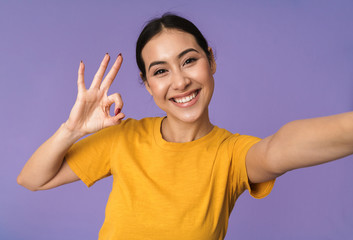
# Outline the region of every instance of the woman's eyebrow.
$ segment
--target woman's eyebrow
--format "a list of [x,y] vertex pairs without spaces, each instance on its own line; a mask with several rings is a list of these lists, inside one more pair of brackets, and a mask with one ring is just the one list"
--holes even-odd
[[181,52],[178,56],[178,58],[180,58],[189,52],[194,51],[198,53],[199,53],[196,49],[190,48],[188,49],[187,49]]
[[[186,54],[192,51],[199,53],[196,49],[192,48],[188,48],[190,49],[187,49],[183,51],[179,54],[178,53],[178,57],[179,59]],[[162,64],[166,64],[166,61],[155,61],[153,62],[149,65],[148,70],[149,71],[151,67],[157,65]]]
[[155,65],[164,64],[167,62],[165,61],[156,61],[152,62],[149,66],[148,70],[150,70],[151,67]]

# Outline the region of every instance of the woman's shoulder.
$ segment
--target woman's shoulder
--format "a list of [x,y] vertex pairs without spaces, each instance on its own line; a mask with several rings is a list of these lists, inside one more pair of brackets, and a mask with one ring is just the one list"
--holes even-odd
[[216,129],[217,127],[217,133],[218,137],[222,139],[223,144],[227,143],[229,145],[233,145],[231,146],[237,145],[241,145],[251,143],[255,143],[262,139],[260,139],[260,138],[246,134],[238,133],[233,133],[226,129],[215,126]]
[[122,121],[120,125],[120,128],[146,128],[153,127],[156,122],[157,121],[161,121],[162,118],[160,117],[148,117],[140,119],[129,118],[125,120]]
[[224,140],[223,141],[227,140],[228,141],[231,139],[238,137],[239,135],[238,133],[234,134],[228,130],[215,125],[213,131],[217,132],[216,133],[215,135],[219,138]]
[[110,128],[108,131],[109,131],[121,134],[121,133],[128,134],[134,133],[135,134],[147,133],[153,131],[155,124],[156,124],[161,121],[162,117],[149,117],[145,118],[139,119],[132,118],[128,118],[124,120],[119,124]]

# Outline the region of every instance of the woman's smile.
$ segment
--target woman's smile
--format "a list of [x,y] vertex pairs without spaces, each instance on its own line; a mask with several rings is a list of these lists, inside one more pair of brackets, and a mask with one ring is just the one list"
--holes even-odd
[[197,102],[200,90],[201,89],[198,89],[191,91],[187,93],[176,96],[170,99],[170,100],[174,102],[176,106],[181,107],[187,107],[191,106]]

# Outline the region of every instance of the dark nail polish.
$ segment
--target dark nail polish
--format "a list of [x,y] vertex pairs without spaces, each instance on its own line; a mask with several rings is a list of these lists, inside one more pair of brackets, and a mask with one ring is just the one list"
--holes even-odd
[[118,107],[115,111],[115,116],[119,114],[121,111],[120,107],[119,109]]
[[120,53],[119,52],[118,57],[123,55]]

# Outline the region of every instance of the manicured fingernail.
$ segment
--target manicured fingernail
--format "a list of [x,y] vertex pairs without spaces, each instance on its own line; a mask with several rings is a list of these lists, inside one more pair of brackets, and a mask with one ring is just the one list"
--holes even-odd
[[118,107],[115,111],[115,116],[119,114],[121,111],[120,107],[119,109]]
[[118,57],[123,55],[120,53],[119,52]]

